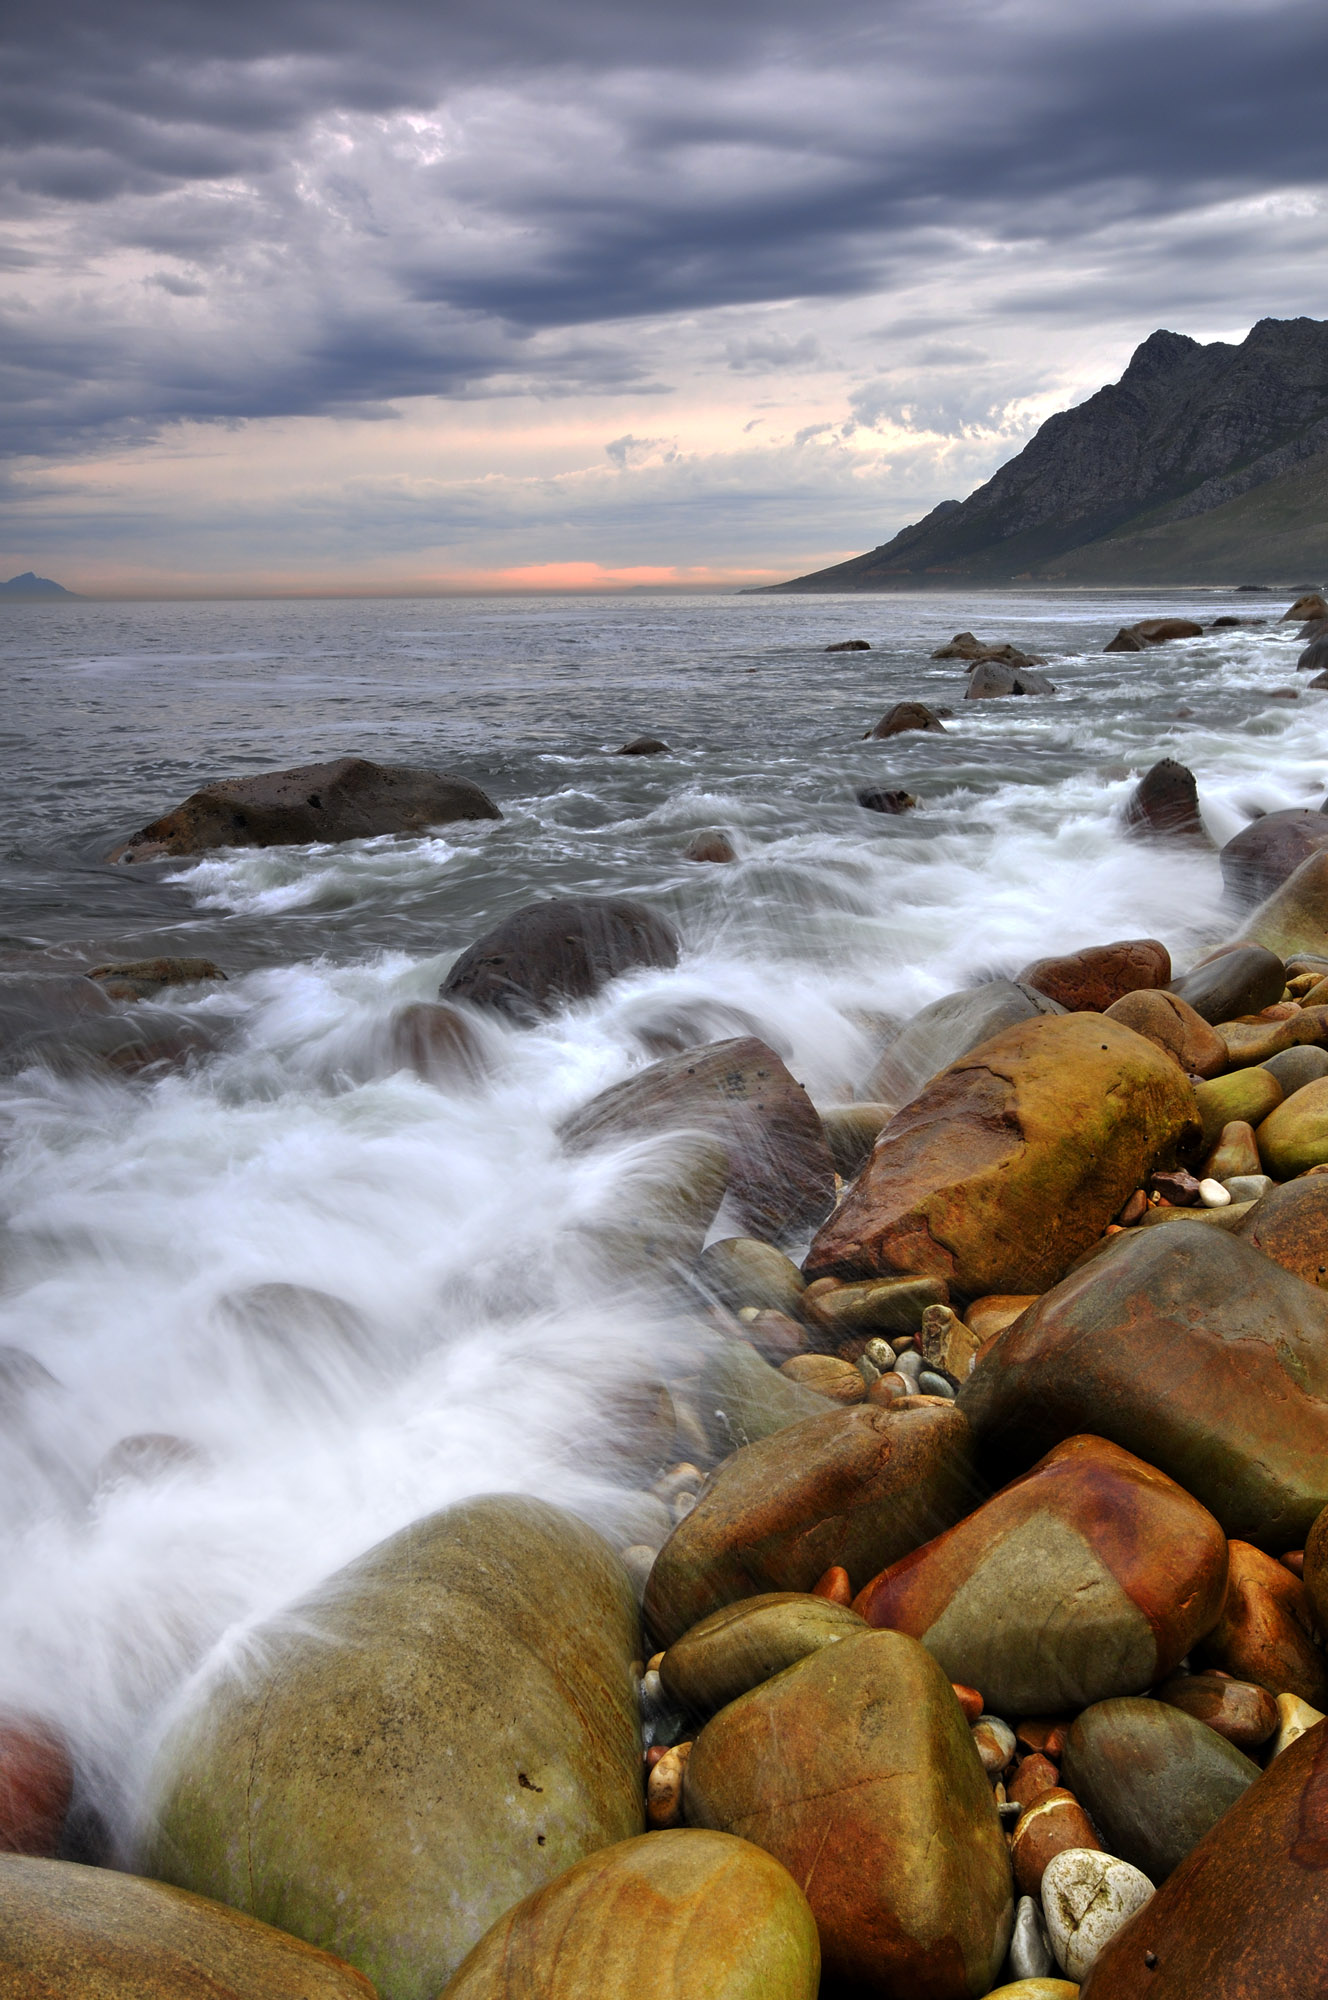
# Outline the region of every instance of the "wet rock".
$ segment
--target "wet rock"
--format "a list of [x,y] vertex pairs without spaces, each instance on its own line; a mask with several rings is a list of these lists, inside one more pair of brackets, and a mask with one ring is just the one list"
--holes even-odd
[[792,1358],[781,1365],[781,1373],[796,1384],[841,1405],[857,1404],[865,1400],[867,1384],[861,1372],[850,1363],[831,1355],[809,1353]]
[[1328,845],[1328,816],[1318,811],[1291,809],[1262,815],[1225,844],[1219,856],[1226,890],[1235,899],[1252,905],[1261,902],[1279,888],[1306,858]]
[[720,829],[709,829],[698,832],[691,837],[683,851],[685,858],[697,863],[724,864],[733,863],[739,858],[730,836]]
[[620,1162],[607,1212],[577,1225],[568,1246],[575,1244],[606,1282],[617,1284],[647,1276],[653,1281],[680,1276],[694,1266],[729,1185],[729,1156],[722,1144],[695,1131],[666,1133],[630,1149]]
[[1232,1120],[1222,1127],[1216,1143],[1204,1164],[1205,1175],[1223,1183],[1234,1177],[1259,1174],[1263,1169],[1253,1128],[1246,1120]]
[[756,1238],[728,1237],[709,1244],[697,1264],[697,1274],[707,1292],[734,1311],[750,1306],[797,1315],[806,1283],[800,1270],[776,1247]]
[[1318,1726],[1274,1760],[1163,1884],[1144,1912],[1103,1951],[1083,1989],[1083,2000],[1256,2000],[1305,2000],[1319,1988],[1328,1947],[1328,1847],[1323,1832],[1325,1799],[1328,1795],[1328,1731]]
[[669,1645],[714,1610],[771,1591],[809,1591],[830,1565],[845,1567],[856,1590],[879,1569],[961,1517],[975,1491],[965,1424],[953,1409],[939,1404],[903,1412],[869,1406],[822,1413],[736,1452],[718,1467],[660,1552],[645,1596],[648,1622],[659,1643]]
[[752,1036],[708,1045],[665,1058],[598,1095],[563,1124],[560,1135],[574,1151],[651,1132],[700,1129],[724,1146],[729,1158],[729,1197],[752,1235],[775,1239],[797,1232],[818,1220],[834,1202],[835,1171],[819,1118],[805,1092],[769,1046]]
[[625,1841],[591,1856],[505,1913],[462,1964],[440,2000],[592,2000],[596,1996],[631,1996],[631,2000],[666,2000],[722,1994],[725,2000],[816,2000],[820,1959],[816,1925],[805,1897],[786,1870],[761,1848],[723,1833],[681,1828]]
[[804,1267],[810,1277],[862,1278],[896,1271],[938,1276],[966,1295],[1042,1291],[1097,1239],[1131,1191],[1193,1131],[1194,1091],[1173,1062],[1147,1040],[1100,1015],[1061,1014],[1012,1027],[953,1064],[890,1122],[844,1201],[815,1237]]
[[1078,1983],[1054,1977],[1029,1977],[990,1990],[987,2000],[1075,2000],[1080,1991]]
[[480,788],[454,775],[347,756],[339,760],[214,782],[193,793],[183,804],[148,824],[107,858],[132,863],[232,848],[330,842],[420,831],[459,820],[502,818],[497,807]]
[[668,923],[640,902],[621,897],[552,899],[527,906],[502,921],[462,953],[440,988],[442,998],[459,1000],[523,1023],[554,1013],[563,1005],[592,997],[611,979],[634,968],[672,968],[678,960],[677,939]]
[[1328,1075],[1328,1052],[1321,1048],[1307,1045],[1289,1048],[1270,1057],[1262,1064],[1278,1081],[1286,1098],[1307,1084]]
[[1072,1792],[1060,1786],[1046,1790],[1020,1816],[1010,1845],[1017,1892],[1022,1896],[1037,1896],[1045,1870],[1055,1855],[1071,1849],[1101,1850],[1091,1821]]
[[647,1830],[676,1828],[682,1825],[682,1802],[686,1764],[691,1748],[690,1741],[663,1749],[664,1753],[650,1769],[647,1782]]
[[1297,597],[1287,611],[1283,613],[1279,622],[1296,622],[1328,618],[1328,601],[1318,592],[1307,592]]
[[642,735],[630,740],[614,754],[635,757],[671,754],[670,747],[660,738],[649,735]]
[[1017,1901],[1014,1926],[1009,1953],[1009,1968],[1020,1982],[1038,1981],[1045,1983],[1055,1967],[1042,1919],[1040,1904],[1034,1896],[1024,1895]]
[[944,733],[943,723],[931,708],[920,702],[905,701],[895,704],[865,735],[865,739],[883,739],[910,732]]
[[1271,1556],[1245,1542],[1232,1541],[1229,1552],[1229,1590],[1221,1618],[1196,1648],[1194,1661],[1197,1666],[1216,1667],[1238,1679],[1254,1682],[1275,1696],[1288,1691],[1322,1710],[1328,1707],[1328,1663],[1313,1638],[1315,1616],[1305,1584]]
[[1127,994],[1166,986],[1171,977],[1171,959],[1166,947],[1154,939],[1139,939],[1091,947],[1067,955],[1035,961],[1017,974],[1017,983],[1035,988],[1070,1012],[1091,1011],[1104,1013]]
[[861,1617],[845,1605],[814,1594],[779,1591],[732,1603],[702,1619],[666,1650],[658,1671],[666,1695],[686,1712],[706,1717],[820,1648],[863,1633],[867,1629]]
[[823,649],[827,653],[856,652],[871,650],[870,642],[860,639],[851,639],[830,644]]
[[1289,1180],[1328,1160],[1328,1077],[1304,1086],[1272,1110],[1257,1127],[1258,1150],[1264,1166],[1276,1179]]
[[1242,1751],[1254,1750],[1268,1741],[1277,1729],[1278,1713],[1275,1699],[1264,1687],[1221,1674],[1198,1672],[1174,1676],[1155,1691],[1159,1702],[1172,1706],[1202,1723]]
[[[1237,1206],[1246,1211],[1255,1203],[1263,1199],[1275,1185],[1271,1178],[1265,1174],[1233,1176],[1223,1183],[1231,1197],[1233,1207]],[[1246,1218],[1242,1213],[1241,1226]]]
[[893,1277],[848,1284],[831,1278],[818,1280],[803,1293],[802,1310],[809,1322],[826,1333],[835,1343],[852,1335],[912,1335],[919,1329],[923,1314],[930,1306],[946,1304],[949,1292],[943,1280],[936,1278]]
[[726,1340],[707,1357],[702,1369],[697,1401],[708,1442],[717,1457],[757,1443],[800,1421],[825,1415],[825,1399],[787,1379],[744,1340]]
[[905,790],[899,789],[894,790],[868,787],[859,789],[855,794],[858,804],[866,809],[890,816],[896,816],[916,808],[918,804],[917,798]]
[[986,1343],[1015,1322],[1036,1300],[1037,1294],[1007,1295],[993,1294],[970,1302],[965,1313],[966,1322],[981,1344]]
[[1276,1696],[1279,1725],[1269,1753],[1269,1761],[1281,1755],[1299,1738],[1325,1719],[1324,1713],[1290,1692]]
[[94,1487],[99,1494],[121,1485],[148,1485],[181,1472],[206,1469],[211,1462],[209,1455],[193,1442],[170,1433],[138,1433],[123,1437],[104,1455],[94,1475]]
[[956,1386],[966,1379],[973,1366],[980,1342],[969,1326],[945,1305],[929,1306],[924,1312],[919,1338],[919,1352],[930,1367]]
[[1031,1806],[1037,1798],[1060,1786],[1060,1776],[1058,1766],[1045,1756],[1035,1752],[1023,1756],[1013,1777],[1006,1782],[1007,1798],[1022,1807]]
[[939,999],[914,1016],[880,1058],[868,1084],[869,1098],[893,1111],[909,1101],[943,1069],[1004,1029],[1038,1016],[1062,1011],[1057,1004],[1032,988],[999,979]]
[[1283,1268],[1315,1287],[1328,1286],[1328,1176],[1315,1174],[1269,1190],[1239,1228],[1242,1237]]
[[1244,1014],[1255,1013],[1281,999],[1287,973],[1280,956],[1259,944],[1248,944],[1226,951],[1173,981],[1171,990],[1209,1023],[1231,1021]]
[[837,1172],[847,1181],[853,1179],[869,1156],[876,1139],[892,1114],[892,1106],[874,1103],[857,1103],[820,1110],[822,1124]]
[[1103,649],[1105,653],[1132,652],[1141,652],[1146,650],[1146,642],[1131,627],[1121,627]]
[[876,1632],[823,1649],[722,1709],[697,1737],[688,1767],[686,1806],[689,1823],[739,1833],[773,1853],[805,1888],[819,1928],[826,1981],[865,1995],[928,1994],[934,2000],[965,2000],[989,1990],[1004,1958],[1012,1921],[1011,1873],[992,1793],[958,1705],[941,1672],[921,1647],[897,1633]]
[[34,1715],[0,1714],[0,1853],[52,1858],[58,1851],[72,1796],[74,1774],[68,1745],[52,1726]]
[[1172,1206],[1189,1207],[1199,1204],[1201,1182],[1184,1168],[1158,1172],[1149,1176],[1148,1184],[1149,1192],[1158,1194]]
[[771,1367],[779,1370],[788,1359],[812,1351],[811,1337],[807,1328],[786,1314],[769,1308],[760,1310],[745,1308],[738,1314],[743,1323],[742,1336]]
[[1036,1467],[933,1541],[896,1561],[861,1590],[854,1604],[871,1625],[904,1631],[922,1642],[952,1679],[980,1687],[993,1710],[1008,1717],[1072,1711],[1112,1695],[1138,1692],[1169,1672],[1220,1615],[1226,1580],[1226,1544],[1212,1516],[1168,1477],[1101,1438],[1084,1436],[1061,1443]]
[[1062,1768],[1066,1782],[1087,1809],[1106,1849],[1143,1871],[1155,1884],[1164,1880],[1259,1775],[1259,1767],[1231,1743],[1191,1715],[1160,1701],[1125,1697],[1097,1703],[1081,1713],[1068,1734]]
[[188,2000],[211,1994],[230,2000],[375,2000],[369,1980],[327,1954],[236,1910],[168,1886],[104,1868],[6,1855],[0,1857],[0,1966],[10,1993],[25,2000]]
[[1314,1517],[1328,1500],[1328,1301],[1234,1235],[1186,1221],[1170,1228],[1125,1232],[1097,1257],[1049,1292],[983,1353],[958,1397],[988,1465],[1000,1477],[1020,1471],[1062,1438],[1086,1430],[1109,1438],[1173,1478],[1218,1518],[1226,1533],[1274,1550],[1302,1546]]
[[640,1724],[629,1664],[639,1645],[636,1603],[623,1567],[596,1534],[564,1511],[522,1496],[486,1496],[446,1509],[389,1538],[332,1578],[290,1614],[263,1627],[256,1646],[201,1685],[167,1737],[156,1767],[145,1861],[156,1878],[207,1893],[346,1957],[391,1997],[430,2000],[497,1916],[588,1853],[643,1830]]
[[956,658],[972,662],[996,661],[1010,667],[1028,667],[1040,663],[1040,656],[1031,655],[1008,642],[987,643],[980,641],[972,632],[960,632],[948,643],[933,651],[931,658],[941,660]]
[[1315,1625],[1319,1633],[1328,1637],[1328,1509],[1318,1515],[1312,1525],[1303,1550],[1302,1574],[1304,1587]]
[[1028,668],[1012,668],[993,659],[979,661],[973,666],[964,697],[969,700],[1004,697],[1054,694],[1057,690],[1048,677]]
[[1328,851],[1320,850],[1309,855],[1248,917],[1241,932],[1241,940],[1264,947],[1285,959],[1299,953],[1321,953],[1328,948]]
[[1226,1044],[1232,1066],[1262,1064],[1294,1047],[1322,1042],[1328,1035],[1328,1007],[1317,1003],[1309,1007],[1285,1001],[1275,1005],[1256,1018],[1220,1024],[1218,1030]]
[[1043,1909],[1053,1953],[1059,1966],[1073,1979],[1083,1980],[1103,1950],[1154,1893],[1153,1885],[1138,1869],[1112,1856],[1086,1850],[1070,1850],[1054,1858],[1043,1877]]
[[1282,1101],[1281,1087],[1271,1072],[1258,1064],[1203,1081],[1197,1085],[1194,1093],[1201,1126],[1201,1148],[1205,1153],[1217,1145],[1222,1132],[1233,1122],[1250,1126],[1257,1133],[1269,1115]]
[[1328,669],[1328,635],[1320,635],[1312,639],[1299,656],[1297,662],[1297,671],[1318,673]]
[[1138,836],[1170,836],[1207,838],[1200,813],[1196,781],[1192,772],[1173,758],[1164,758],[1150,768],[1136,786],[1125,808],[1124,823],[1126,832]]
[[417,1002],[399,1009],[390,1019],[386,1033],[386,1058],[391,1070],[405,1068],[426,1082],[450,1082],[479,1079],[490,1067],[484,1042],[473,1022],[460,1009],[441,1002]]
[[160,957],[156,958],[101,965],[90,969],[85,976],[96,983],[110,1000],[124,1001],[153,997],[160,992],[178,986],[226,980],[227,975],[212,961],[205,958],[182,958]]

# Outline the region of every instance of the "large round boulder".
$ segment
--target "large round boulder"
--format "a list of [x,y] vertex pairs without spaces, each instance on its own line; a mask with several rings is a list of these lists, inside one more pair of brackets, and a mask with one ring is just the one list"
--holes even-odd
[[893,1111],[909,1101],[941,1070],[1003,1030],[1041,1015],[1063,1012],[1058,1003],[1030,986],[1004,980],[992,980],[931,1002],[906,1024],[877,1062],[867,1085],[867,1098]]
[[778,1591],[809,1591],[831,1566],[843,1566],[856,1590],[879,1569],[957,1521],[972,1503],[975,1486],[966,1424],[953,1408],[938,1403],[902,1411],[871,1405],[829,1410],[737,1451],[719,1466],[664,1545],[652,1569],[645,1597],[646,1617],[659,1643],[669,1646],[707,1615],[740,1600]]
[[886,739],[899,734],[917,731],[929,733],[944,733],[943,723],[930,707],[920,702],[906,701],[894,704],[871,729],[864,733],[867,738]]
[[1100,1702],[1082,1711],[1069,1732],[1062,1761],[1063,1780],[1088,1811],[1107,1851],[1136,1866],[1156,1884],[1164,1880],[1259,1775],[1258,1765],[1201,1721],[1161,1701],[1126,1696]]
[[1328,1077],[1305,1085],[1273,1108],[1257,1127],[1258,1149],[1265,1168],[1279,1180],[1289,1180],[1328,1161]]
[[804,1888],[818,1924],[828,1988],[888,2000],[925,1995],[931,2000],[973,2000],[989,1991],[1004,1958],[1013,1917],[1010,1865],[990,1785],[955,1694],[926,1650],[899,1634],[878,1631],[823,1649],[725,1707],[697,1736],[687,1767],[685,1806],[688,1823],[738,1834],[773,1853]]
[[1168,1673],[1220,1615],[1228,1575],[1226,1541],[1212,1516],[1171,1480],[1127,1452],[1095,1436],[1068,1439],[1032,1470],[939,1537],[896,1562],[862,1589],[853,1606],[874,1626],[906,1632],[928,1648],[952,1682],[979,1688],[993,1713],[1018,1717],[1064,1713],[1114,1695],[1137,1693]]
[[729,1157],[728,1193],[747,1230],[763,1239],[799,1233],[822,1217],[835,1200],[835,1168],[819,1117],[807,1094],[772,1049],[752,1036],[705,1045],[666,1057],[596,1096],[561,1126],[563,1142],[576,1151],[665,1131],[701,1131],[723,1145]]
[[498,808],[476,784],[452,775],[349,756],[338,760],[213,782],[191,795],[183,804],[145,826],[109,857],[112,861],[139,862],[203,853],[220,848],[269,846],[329,842],[421,831],[457,820],[502,818]]
[[809,1593],[778,1592],[738,1601],[710,1614],[669,1646],[658,1668],[665,1693],[685,1711],[706,1716],[820,1648],[863,1633],[865,1621],[849,1607]]
[[[1016,982],[1036,989],[1070,1012],[1107,1012],[1116,1001],[1135,991],[1165,987],[1171,978],[1171,960],[1167,948],[1155,939],[1133,939],[1092,947],[1058,957],[1039,959],[1018,973]],[[1328,818],[1324,818],[1325,832],[1328,836]]]
[[1152,989],[1130,991],[1106,1010],[1107,1017],[1143,1036],[1171,1056],[1187,1075],[1205,1078],[1216,1076],[1229,1064],[1227,1045],[1216,1029],[1175,992]]
[[584,1860],[509,1910],[475,1947],[446,1987],[446,2000],[612,2000],[817,2000],[821,1954],[816,1924],[806,1898],[787,1870],[764,1849],[731,1835],[697,1828],[654,1832],[609,1847]]
[[525,1497],[500,1495],[467,1501],[421,1521],[381,1543],[256,1635],[244,1658],[230,1660],[201,1685],[160,1750],[143,1862],[153,1876],[214,1897],[335,1953],[368,1974],[386,2000],[433,2000],[463,1957],[504,1910],[588,1854],[644,1830],[639,1713],[630,1666],[640,1644],[636,1602],[624,1567],[594,1532],[562,1510]]
[[1151,767],[1139,781],[1127,802],[1124,817],[1125,831],[1136,837],[1166,836],[1193,839],[1207,839],[1201,816],[1196,781],[1192,770],[1172,758],[1164,758]]
[[1171,982],[1171,989],[1208,1023],[1227,1022],[1280,1001],[1287,980],[1284,964],[1276,952],[1259,944],[1248,944],[1224,951]]
[[1048,1292],[982,1354],[958,1395],[988,1467],[1005,1476],[1021,1470],[1063,1438],[1087,1430],[1108,1437],[1166,1473],[1211,1510],[1228,1534],[1275,1551],[1298,1547],[1328,1496],[1328,1299],[1232,1234],[1190,1226],[1124,1232],[1102,1253]]
[[641,967],[670,968],[677,964],[678,943],[670,925],[642,903],[624,897],[558,898],[527,906],[507,917],[463,952],[440,987],[442,998],[464,1001],[524,1024],[553,1013],[566,1003],[592,998],[612,977]]
[[1297,954],[1321,954],[1328,950],[1328,853],[1321,849],[1311,853],[1250,915],[1241,931],[1241,940],[1267,948],[1285,960]]
[[1219,858],[1226,890],[1234,899],[1251,905],[1262,901],[1280,887],[1304,860],[1328,845],[1328,815],[1316,810],[1290,809],[1261,815],[1223,846]]
[[815,1237],[804,1267],[810,1277],[862,1278],[895,1271],[942,1277],[961,1295],[1040,1293],[1053,1285],[1092,1243],[1155,1166],[1168,1162],[1197,1126],[1193,1088],[1173,1060],[1145,1038],[1098,1014],[1077,1013],[1025,1021],[987,1041],[949,1067],[890,1121],[840,1206]]
[[107,1869],[0,1854],[0,1990],[18,2000],[204,2000],[374,2000],[374,1989],[361,1974],[322,1951],[230,1907],[164,1884]]
[[1328,1286],[1328,1175],[1312,1174],[1268,1190],[1241,1225],[1238,1233],[1268,1257],[1309,1284],[1319,1287]]

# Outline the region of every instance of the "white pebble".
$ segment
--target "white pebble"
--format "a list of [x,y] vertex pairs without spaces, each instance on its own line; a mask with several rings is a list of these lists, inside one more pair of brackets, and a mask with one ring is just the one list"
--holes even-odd
[[1015,1753],[1016,1739],[1013,1730],[999,1717],[983,1713],[972,1726],[972,1736],[984,1768],[990,1774],[998,1774],[1007,1768]]
[[1018,1901],[1009,1953],[1010,1969],[1018,1980],[1045,1978],[1052,1973],[1054,1962],[1043,1925],[1040,1906],[1035,1897],[1024,1895]]
[[1214,1209],[1229,1206],[1233,1198],[1230,1192],[1219,1180],[1209,1177],[1200,1181],[1198,1192],[1201,1203],[1207,1208]]
[[1053,1857],[1044,1874],[1041,1889],[1044,1917],[1054,1957],[1069,1980],[1082,1981],[1102,1950],[1122,1925],[1153,1896],[1154,1886],[1147,1877],[1132,1865],[1102,1852],[1084,1849],[1068,1849]]
[[1289,1693],[1283,1693],[1277,1697],[1279,1726],[1272,1748],[1272,1756],[1276,1757],[1308,1730],[1324,1719],[1323,1714],[1301,1698]]

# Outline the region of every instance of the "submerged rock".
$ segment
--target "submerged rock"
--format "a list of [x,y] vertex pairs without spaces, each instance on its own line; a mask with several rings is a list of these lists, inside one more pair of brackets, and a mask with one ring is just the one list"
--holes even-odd
[[1225,844],[1219,855],[1225,885],[1232,898],[1246,904],[1259,903],[1278,889],[1304,860],[1328,845],[1328,813],[1300,809],[1292,809],[1261,815]]
[[622,756],[651,756],[671,754],[670,746],[661,739],[650,735],[641,735],[623,745],[615,754]]
[[922,703],[906,701],[895,704],[870,730],[864,733],[866,739],[882,739],[913,731],[944,733],[943,723],[931,708]]
[[635,968],[671,968],[677,963],[678,943],[669,923],[634,899],[618,897],[553,899],[528,906],[509,916],[469,947],[452,968],[440,989],[441,997],[466,1002],[525,1023],[556,1012],[562,1005],[593,997],[610,979]]
[[1200,813],[1196,780],[1192,771],[1174,759],[1164,758],[1150,768],[1137,785],[1126,806],[1124,824],[1126,832],[1138,836],[1158,835],[1207,838]]
[[136,862],[190,855],[228,847],[256,847],[342,841],[390,834],[416,833],[457,820],[502,818],[498,808],[477,785],[454,775],[347,756],[338,760],[213,782],[191,795],[183,804],[145,826],[108,858],[113,861]]
[[856,793],[857,803],[865,809],[893,816],[900,815],[917,807],[918,801],[916,797],[904,790],[894,790],[868,787],[859,789]]
[[227,976],[214,962],[205,958],[158,957],[150,959],[106,964],[89,969],[85,977],[95,982],[112,1000],[132,1000],[151,997],[174,986],[226,980]]
[[709,829],[693,834],[683,851],[685,858],[697,863],[724,864],[736,862],[738,858],[737,852],[729,835],[720,829]]
[[1256,944],[1286,959],[1301,953],[1317,954],[1328,950],[1328,853],[1321,848],[1308,855],[1247,919],[1241,934],[1242,941]]
[[941,1070],[1006,1028],[1042,1015],[1061,1012],[1060,1004],[1029,985],[995,979],[930,1003],[908,1022],[880,1058],[867,1084],[867,1097],[892,1112],[910,1101]]

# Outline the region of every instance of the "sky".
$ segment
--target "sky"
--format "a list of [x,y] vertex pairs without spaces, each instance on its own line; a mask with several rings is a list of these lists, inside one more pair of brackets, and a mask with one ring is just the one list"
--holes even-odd
[[819,0],[243,0],[9,0],[0,67],[0,576],[31,568],[90,593],[714,586],[778,580],[875,546],[946,498],[961,498],[1019,449],[1043,419],[1118,376],[1135,346],[1159,325],[1205,340],[1240,340],[1259,317],[1328,316],[1328,178],[1320,101],[1328,38],[1323,1],[1214,0]]

